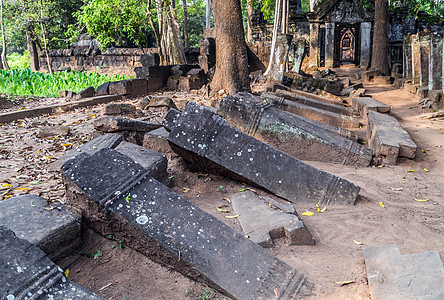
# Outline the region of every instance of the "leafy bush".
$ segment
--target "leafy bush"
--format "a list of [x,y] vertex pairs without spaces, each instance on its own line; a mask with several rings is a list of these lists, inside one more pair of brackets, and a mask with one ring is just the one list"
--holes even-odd
[[10,71],[0,70],[0,93],[10,95],[21,96],[58,97],[61,90],[68,90],[78,92],[90,86],[95,88],[104,83],[110,81],[116,81],[130,78],[127,74],[119,75],[115,75],[111,76],[107,75],[101,75],[95,72],[94,73],[80,72],[63,72],[55,73],[52,75],[44,73],[32,72],[29,67],[25,69],[13,69]]
[[12,53],[9,55],[7,55],[7,59],[9,67],[12,69],[25,69],[30,67],[30,64],[29,51],[25,50],[22,56],[20,53]]

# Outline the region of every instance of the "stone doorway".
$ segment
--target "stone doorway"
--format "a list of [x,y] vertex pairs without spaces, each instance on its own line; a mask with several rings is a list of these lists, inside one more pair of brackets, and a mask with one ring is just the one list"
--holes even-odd
[[353,65],[359,65],[359,51],[360,47],[359,28],[359,23],[355,24],[336,24],[335,33],[335,66],[355,64]]

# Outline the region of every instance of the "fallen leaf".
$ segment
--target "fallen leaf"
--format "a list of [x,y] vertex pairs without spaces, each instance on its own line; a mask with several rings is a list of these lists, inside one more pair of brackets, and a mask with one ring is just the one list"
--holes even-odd
[[249,238],[249,235],[244,235],[245,238]]
[[38,206],[33,203],[35,201],[31,201],[30,204],[32,207],[35,207]]
[[301,214],[304,216],[311,216],[315,214],[314,212],[305,212]]
[[421,151],[427,155],[428,155],[427,151],[423,149]]
[[429,170],[425,168],[424,169],[425,172],[429,172]]
[[407,171],[407,173],[411,172],[415,172],[415,170],[411,169],[411,168],[410,164]]
[[69,269],[66,269],[64,273],[65,277],[68,278],[69,273]]
[[18,190],[29,190],[29,188],[21,187],[22,188],[18,188],[14,189],[17,191]]
[[247,190],[246,188],[242,189],[241,189],[236,192],[243,192]]
[[184,186],[183,191],[185,193],[186,193],[191,189],[189,188],[185,188]]
[[426,202],[430,200],[428,199],[422,199],[412,198],[416,201],[421,202]]
[[275,287],[274,289],[274,293],[277,300],[278,299],[280,298],[280,293],[277,287]]
[[405,176],[398,174],[398,177],[402,178],[400,179],[405,179]]
[[67,143],[60,146],[67,147],[73,145],[71,143]]
[[354,240],[353,241],[354,243],[358,245],[362,245],[364,243]]
[[226,204],[222,205],[221,205],[217,207],[217,210],[220,212],[224,213],[228,213],[229,211],[230,210],[221,209],[224,207],[228,207],[228,205],[224,205]]
[[391,190],[396,191],[401,191],[404,189],[401,187],[399,188],[390,188]]
[[1,188],[6,187],[12,187],[12,185],[7,183],[5,185],[4,183],[1,187]]
[[240,216],[240,214],[236,214],[236,215],[229,216],[225,216],[225,218],[230,218],[228,219],[236,218]]
[[337,284],[341,286],[350,284],[355,282],[355,280],[351,280],[347,281],[339,281],[334,283]]
[[383,207],[384,209],[385,207],[385,206],[382,201],[380,203],[379,201],[379,206]]
[[228,198],[223,198],[223,200],[228,201],[226,202],[231,203],[231,200]]
[[327,207],[325,207],[321,209],[320,212],[322,213],[326,211]]

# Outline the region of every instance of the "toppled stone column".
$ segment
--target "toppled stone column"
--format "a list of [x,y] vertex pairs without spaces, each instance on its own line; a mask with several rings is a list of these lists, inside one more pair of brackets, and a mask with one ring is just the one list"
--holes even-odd
[[359,192],[359,187],[348,181],[326,172],[319,170],[244,133],[227,124],[222,118],[206,108],[189,102],[170,133],[168,139],[173,150],[187,160],[210,172],[215,172],[259,186],[291,202],[298,203],[343,204],[354,204]]

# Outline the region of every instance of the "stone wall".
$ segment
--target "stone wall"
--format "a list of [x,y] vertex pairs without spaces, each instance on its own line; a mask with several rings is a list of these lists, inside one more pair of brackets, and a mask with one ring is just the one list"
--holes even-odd
[[[145,55],[152,53],[157,53],[157,48],[147,48],[143,49],[133,48],[108,48],[105,52],[101,52],[97,47],[80,46],[70,49],[57,49],[49,50],[49,55],[53,71],[61,71],[70,70],[81,71],[83,70],[91,72],[95,71],[101,73],[113,74],[124,73],[135,76],[134,68],[142,66],[141,62],[141,58]],[[188,64],[195,64],[198,62],[199,50],[191,48],[186,54]],[[41,51],[39,55],[40,67],[40,71],[48,71],[45,52]]]
[[444,65],[443,61],[444,53],[444,31],[438,32],[423,31],[416,34],[412,34],[404,37],[403,42],[403,78],[398,80],[399,86],[416,95],[421,99],[429,98],[431,102],[435,105],[442,108],[442,97],[444,89]]

